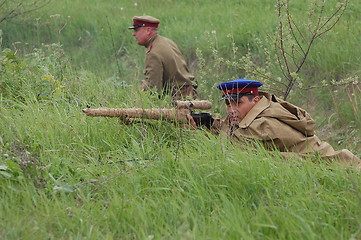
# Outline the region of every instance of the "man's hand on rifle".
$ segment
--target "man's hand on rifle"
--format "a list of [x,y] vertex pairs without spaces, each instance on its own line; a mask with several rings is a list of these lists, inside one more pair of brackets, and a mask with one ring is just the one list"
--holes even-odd
[[129,118],[125,118],[119,117],[119,121],[120,125],[130,125],[135,123],[137,122],[133,119]]
[[196,123],[193,118],[190,114],[187,114],[188,123],[184,124],[184,127],[188,128],[192,130],[196,130],[197,128],[197,127]]
[[215,117],[212,125],[210,129],[213,133],[218,135],[219,134],[221,130],[220,131],[221,123],[221,119],[220,117],[216,117],[216,119]]

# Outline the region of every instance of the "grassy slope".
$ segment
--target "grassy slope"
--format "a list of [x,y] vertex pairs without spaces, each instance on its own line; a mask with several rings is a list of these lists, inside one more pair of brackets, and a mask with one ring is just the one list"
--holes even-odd
[[2,179],[1,189],[2,197],[1,221],[2,236],[12,239],[73,238],[88,239],[111,238],[178,238],[215,239],[243,237],[247,239],[269,238],[274,239],[348,239],[354,234],[359,237],[360,225],[360,195],[358,190],[361,183],[359,172],[346,171],[336,165],[315,164],[310,162],[301,163],[296,160],[285,162],[277,157],[273,157],[261,150],[241,149],[220,138],[211,136],[206,137],[203,132],[194,133],[183,129],[179,131],[170,124],[118,126],[115,119],[89,119],[81,116],[77,108],[65,105],[39,104],[25,106],[20,113],[11,110],[12,116],[3,110],[2,126],[6,125],[2,140],[11,145],[11,151],[2,152],[3,163],[23,162],[22,171],[13,166],[14,177]]
[[[118,51],[122,70],[127,70],[127,63],[134,61],[141,66],[143,58],[143,51],[135,44],[127,27],[131,22],[132,16],[147,14],[156,16],[162,20],[160,30],[162,34],[175,40],[190,61],[194,60],[195,49],[199,48],[205,51],[209,51],[209,38],[204,32],[217,31],[217,43],[222,54],[228,56],[231,52],[231,44],[226,35],[233,34],[236,45],[243,51],[248,44],[254,49],[258,47],[254,41],[255,36],[267,40],[267,34],[272,34],[277,26],[274,5],[274,1],[251,1],[247,2],[231,1],[221,2],[212,0],[202,1],[136,1],[88,1],[86,5],[81,1],[73,1],[65,0],[61,2],[54,2],[41,12],[34,15],[28,16],[28,24],[20,24],[12,22],[7,22],[2,25],[5,46],[17,41],[30,43],[29,48],[37,44],[60,41],[66,50],[70,52],[73,59],[80,64],[87,64],[91,67],[101,67],[100,72],[105,71],[108,75],[117,71],[115,64],[114,51]],[[353,71],[359,71],[359,58],[358,37],[360,31],[358,13],[361,4],[352,0],[345,15],[335,29],[316,43],[310,57],[309,74],[318,78],[333,77],[337,74]],[[291,10],[300,22],[304,22],[308,19],[304,15],[307,6],[300,2],[291,3]],[[311,72],[313,66],[317,65],[318,75]],[[331,7],[335,1],[331,1],[326,6]],[[114,63],[109,67],[109,61]],[[60,13],[60,17],[53,16]],[[40,19],[37,23],[35,19]],[[343,46],[341,50],[338,46]]]
[[[315,164],[307,161],[303,163],[293,160],[286,162],[259,149],[253,150],[232,145],[225,139],[177,128],[171,124],[159,122],[148,125],[119,126],[116,119],[86,118],[80,111],[87,103],[97,108],[100,104],[112,107],[140,107],[167,106],[166,101],[150,100],[144,95],[134,93],[141,75],[143,50],[135,45],[124,25],[128,27],[131,16],[144,13],[154,15],[164,20],[163,31],[165,35],[177,40],[190,61],[196,47],[206,47],[203,31],[216,30],[220,46],[227,51],[226,35],[231,28],[240,46],[251,39],[253,31],[272,24],[259,8],[260,0],[242,5],[209,1],[184,1],[180,3],[172,1],[140,1],[136,8],[133,2],[120,3],[116,1],[91,1],[85,6],[79,1],[63,1],[49,10],[46,16],[59,13],[73,17],[58,37],[45,31],[39,36],[61,40],[66,51],[74,51],[73,60],[88,59],[94,73],[99,73],[104,69],[94,69],[95,64],[111,58],[112,47],[104,15],[108,17],[115,38],[122,39],[115,44],[124,43],[121,70],[124,84],[113,78],[101,78],[87,70],[80,69],[73,64],[46,58],[37,62],[32,69],[27,67],[6,73],[10,80],[22,80],[21,93],[25,100],[21,101],[2,95],[0,102],[0,190],[1,194],[0,225],[0,238],[9,239],[71,239],[147,239],[175,238],[180,239],[311,239],[357,239],[361,237],[360,172],[347,171],[336,165]],[[335,36],[327,47],[321,44],[316,47],[331,55],[314,60],[317,64],[324,63],[325,68],[331,69],[334,54],[351,62],[357,60],[359,48],[354,48],[354,54],[339,54],[335,51],[341,40]],[[39,90],[33,88],[47,72],[66,86],[56,95],[44,96],[42,101],[36,100]],[[350,42],[344,48],[349,49],[354,47],[355,31],[348,31]],[[355,64],[344,71],[357,71]],[[256,20],[261,14],[264,19],[261,24]],[[180,24],[183,30],[171,26]],[[113,72],[117,72],[115,66],[111,66]],[[211,77],[209,81],[219,81]],[[253,11],[258,14],[245,14]],[[163,8],[153,7],[161,4]],[[230,20],[224,16],[233,16]],[[344,28],[339,28],[343,34]]]

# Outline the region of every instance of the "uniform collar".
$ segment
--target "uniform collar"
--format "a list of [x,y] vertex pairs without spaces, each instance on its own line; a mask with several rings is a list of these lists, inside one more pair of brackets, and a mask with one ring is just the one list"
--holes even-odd
[[148,39],[148,40],[145,45],[146,49],[147,49],[146,51],[147,53],[151,51],[152,46],[155,39],[157,38],[158,34],[155,34],[155,35]]
[[263,95],[260,100],[248,113],[245,117],[239,124],[239,127],[242,128],[247,128],[254,120],[260,113],[270,106],[270,101],[269,94],[263,93],[259,93],[262,95]]

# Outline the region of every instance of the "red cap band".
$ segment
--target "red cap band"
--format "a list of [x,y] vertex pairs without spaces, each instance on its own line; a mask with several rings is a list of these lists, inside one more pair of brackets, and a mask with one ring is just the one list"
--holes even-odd
[[158,28],[159,23],[151,23],[142,21],[138,21],[137,20],[133,21],[133,26],[139,25],[143,25],[145,27],[149,27]]
[[252,94],[257,95],[258,93],[258,88],[256,87],[244,87],[244,88],[228,89],[222,90],[222,91],[224,95],[231,94],[247,93],[250,92]]

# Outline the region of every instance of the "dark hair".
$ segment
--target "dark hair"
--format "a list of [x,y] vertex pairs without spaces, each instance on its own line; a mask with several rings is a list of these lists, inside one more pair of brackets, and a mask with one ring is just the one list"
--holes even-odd
[[245,96],[247,96],[249,101],[250,101],[254,100],[252,99],[260,95],[256,94],[258,95],[252,94],[248,95]]
[[[235,101],[236,101],[240,98],[244,96],[246,96],[250,102],[251,101],[254,99],[254,98],[258,96],[258,97],[261,95],[255,94],[246,94],[248,95],[244,95],[240,97],[236,100],[232,100]],[[231,100],[226,98],[225,100],[225,104],[227,105],[231,102],[228,102]]]

